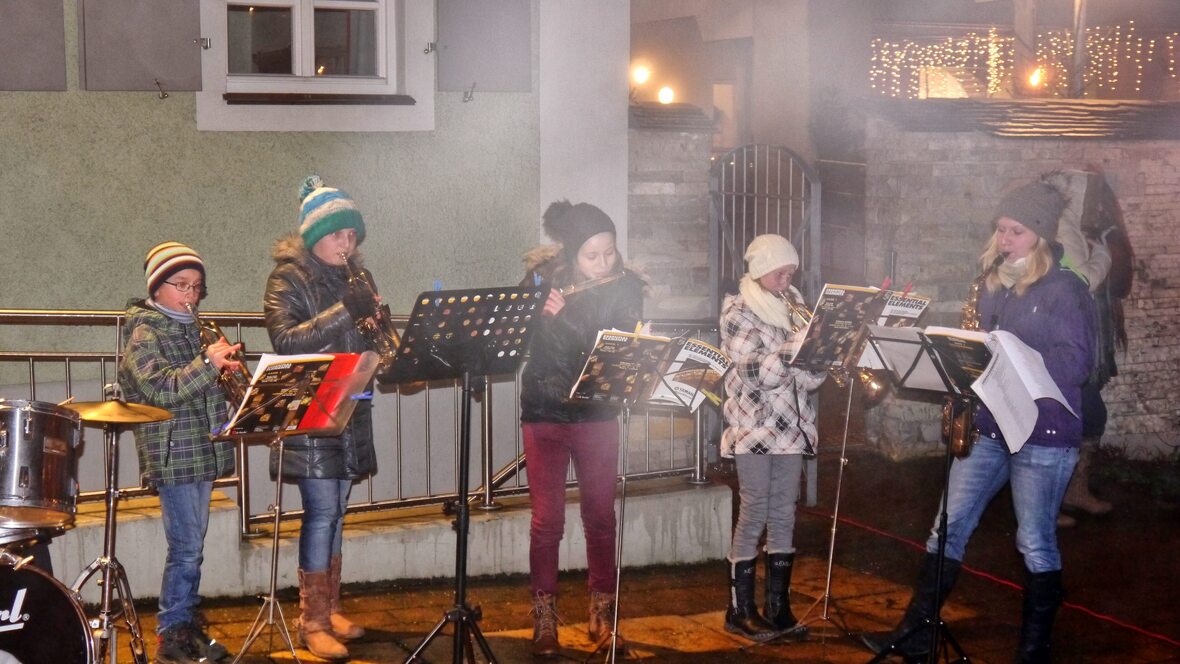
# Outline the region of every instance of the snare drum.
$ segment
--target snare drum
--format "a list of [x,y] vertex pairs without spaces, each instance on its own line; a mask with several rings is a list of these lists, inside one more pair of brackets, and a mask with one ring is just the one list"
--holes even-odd
[[6,553],[0,558],[0,662],[82,664],[94,663],[95,652],[91,631],[81,607],[75,596],[58,581],[33,565],[27,565],[17,569],[11,556]]
[[59,528],[73,523],[78,490],[76,478],[76,448],[80,441],[81,417],[73,411],[45,402],[0,399],[0,528]]

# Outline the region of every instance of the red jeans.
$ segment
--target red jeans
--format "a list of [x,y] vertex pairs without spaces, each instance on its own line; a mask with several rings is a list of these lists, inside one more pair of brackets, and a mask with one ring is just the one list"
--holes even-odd
[[530,585],[532,593],[556,594],[560,544],[564,534],[565,516],[565,483],[569,464],[572,457],[580,495],[580,509],[586,542],[589,573],[588,586],[593,592],[614,593],[616,534],[614,503],[618,461],[619,433],[617,420],[572,424],[544,423],[523,423],[522,429],[532,510],[530,533]]

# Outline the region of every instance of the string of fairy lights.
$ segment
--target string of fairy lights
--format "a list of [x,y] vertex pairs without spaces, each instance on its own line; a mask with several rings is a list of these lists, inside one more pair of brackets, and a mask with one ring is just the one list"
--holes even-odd
[[[872,40],[869,79],[871,88],[879,94],[898,98],[999,96],[1014,89],[1015,63],[1015,39],[992,27],[985,33],[973,32],[932,42],[923,42],[907,39],[893,41],[879,38]],[[1083,41],[1086,54],[1082,77],[1084,97],[1139,96],[1142,92],[1147,68],[1153,64],[1163,72],[1155,75],[1171,82],[1180,81],[1176,63],[1180,40],[1180,31],[1145,36],[1131,20],[1127,25],[1097,26],[1086,28]],[[1038,33],[1035,45],[1035,62],[1029,71],[1019,73],[1028,80],[1022,87],[1040,90],[1045,96],[1066,96],[1076,41],[1070,29],[1059,29]]]

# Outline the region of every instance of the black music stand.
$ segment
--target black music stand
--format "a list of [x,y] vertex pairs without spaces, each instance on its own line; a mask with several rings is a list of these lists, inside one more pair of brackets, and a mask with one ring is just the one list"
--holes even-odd
[[[364,352],[353,372],[337,380],[335,384],[325,380],[318,382],[314,373],[304,373],[283,382],[282,389],[263,390],[262,383],[268,378],[267,367],[260,363],[244,398],[232,420],[226,426],[226,434],[211,439],[245,442],[266,442],[276,450],[277,460],[274,504],[270,506],[273,516],[272,546],[269,590],[243,644],[232,663],[237,664],[266,629],[276,629],[295,661],[299,661],[277,597],[277,578],[280,525],[282,512],[284,439],[296,435],[337,436],[343,431],[356,406],[355,396],[363,392],[377,369],[379,357],[371,351]],[[284,400],[288,403],[308,402],[307,408],[286,410],[287,416],[263,422],[256,416]],[[320,422],[313,428],[299,428],[311,410]],[[320,398],[326,388],[349,398]],[[247,406],[253,399],[256,403],[251,407]]]
[[[921,330],[910,328],[904,333],[894,332],[882,337],[887,332],[875,326],[869,326],[868,342],[889,373],[896,387],[941,391],[954,400],[956,407],[975,408],[975,398],[968,384],[964,384],[965,374],[961,367],[951,367],[952,359],[940,354],[927,336]],[[945,598],[941,597],[943,569],[946,557],[949,477],[954,456],[948,435],[944,430],[945,459],[938,531],[935,606],[934,615],[915,626],[887,645],[870,660],[868,664],[880,663],[893,654],[903,656],[900,650],[901,645],[919,636],[922,630],[930,628],[930,647],[927,662],[934,664],[942,654],[947,662],[970,662],[969,658],[942,618],[942,605]],[[941,390],[932,382],[931,370],[941,384]],[[952,649],[957,656],[954,660],[950,659]]]
[[471,437],[471,405],[479,383],[488,375],[514,373],[522,360],[527,342],[548,292],[548,287],[498,287],[478,289],[422,292],[417,298],[394,361],[378,380],[384,384],[461,378],[463,398],[461,406],[457,498],[445,507],[446,514],[456,516],[452,524],[457,534],[454,603],[405,661],[415,662],[448,623],[454,623],[452,662],[460,664],[465,660],[475,662],[473,639],[477,642],[485,658],[493,664],[497,661],[478,626],[481,613],[479,607],[470,607],[466,601],[467,553],[469,522],[468,486]]
[[[846,406],[830,532],[827,564],[823,594],[813,602],[797,621],[799,625],[807,626],[821,621],[831,624],[844,635],[851,635],[846,625],[836,622],[829,611],[836,604],[831,592],[834,563],[834,556],[842,494],[843,474],[848,463],[847,450],[851,407],[859,361],[864,352],[866,340],[833,346],[831,354],[821,354],[810,360],[799,363],[799,367],[811,371],[827,371],[832,373],[833,379],[838,381],[841,374],[847,385]],[[877,317],[880,312],[877,306],[871,311],[867,308],[846,310],[836,319],[844,324],[843,328],[860,330],[866,326],[866,321]],[[744,647],[746,649],[780,641],[791,635],[788,631],[781,637]],[[825,326],[820,328],[822,335],[833,336],[835,332],[826,326],[828,321],[822,320]],[[822,604],[822,611],[816,618],[808,620],[812,613]],[[856,316],[851,320],[857,325],[847,325],[850,316]],[[812,332],[809,324],[808,333]]]
[[[611,336],[612,331],[603,329],[571,393],[579,399],[610,404],[620,408],[619,482],[620,486],[619,511],[616,528],[616,567],[614,592],[615,600],[612,618],[610,639],[604,639],[584,661],[588,662],[606,647],[605,661],[615,664],[618,652],[618,628],[626,501],[630,412],[633,407],[693,411],[692,404],[705,381],[705,374],[702,369],[695,385],[680,384],[694,389],[689,393],[683,393],[673,388],[669,380],[669,366],[674,360],[678,347],[671,340],[647,352],[640,347],[643,342],[652,340],[634,339],[631,353],[623,353],[594,367],[597,353],[604,341],[603,336]],[[662,384],[675,399],[674,403],[648,401],[656,387]],[[612,388],[611,384],[635,385],[638,389],[627,392]],[[636,337],[640,335],[614,335],[621,338]]]

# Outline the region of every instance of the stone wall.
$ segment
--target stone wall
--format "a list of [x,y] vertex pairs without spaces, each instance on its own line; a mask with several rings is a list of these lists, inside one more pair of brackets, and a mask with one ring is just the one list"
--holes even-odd
[[[1111,414],[1103,444],[1122,446],[1139,455],[1169,449],[1180,441],[1180,402],[1175,397],[1175,375],[1180,366],[1180,144],[1175,141],[1004,139],[977,132],[949,133],[904,132],[883,118],[869,119],[866,143],[866,279],[876,284],[886,272],[889,251],[898,251],[897,276],[900,284],[912,280],[914,292],[936,298],[926,324],[956,324],[969,281],[978,273],[977,258],[990,233],[991,214],[1003,190],[1012,183],[1057,168],[1101,168],[1120,201],[1135,256],[1135,284],[1130,298],[1125,301],[1128,348],[1118,354],[1119,374],[1102,392]],[[893,456],[933,452],[938,442],[939,404],[892,398],[865,415],[868,441]]]
[[701,318],[708,315],[709,273],[708,186],[712,129],[701,121],[703,115],[698,111],[689,118],[651,117],[650,109],[640,118],[633,112],[629,140],[629,260],[643,272],[649,281],[649,292],[645,304],[645,318]]

